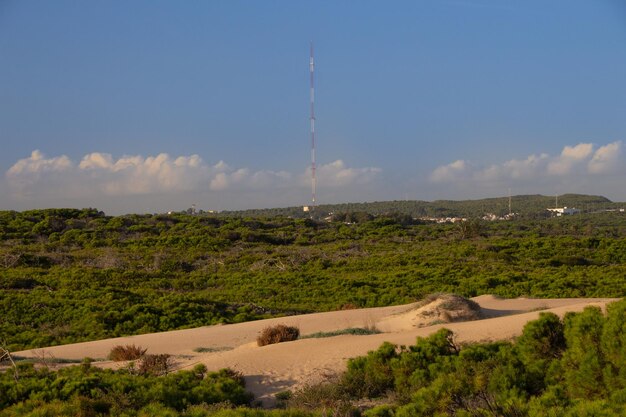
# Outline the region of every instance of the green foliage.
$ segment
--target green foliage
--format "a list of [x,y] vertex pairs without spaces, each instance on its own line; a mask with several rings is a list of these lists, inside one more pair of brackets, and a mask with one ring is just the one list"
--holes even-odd
[[389,405],[380,405],[366,411],[363,414],[364,417],[395,417],[395,411],[397,407]]
[[[487,293],[508,297],[620,297],[626,295],[626,225],[623,213],[598,213],[552,219],[530,218],[504,222],[479,222],[480,230],[461,239],[458,225],[426,223],[415,219],[409,209],[414,202],[398,202],[397,208],[380,203],[377,210],[360,210],[358,206],[345,206],[351,224],[279,217],[258,218],[184,214],[107,216],[94,209],[58,209],[0,213],[0,318],[0,333],[10,351],[136,334],[243,321],[305,312],[380,306],[412,302],[434,292],[447,292],[469,297]],[[476,204],[436,202],[432,212],[459,215]],[[584,204],[609,204],[597,199]],[[536,203],[546,207],[547,202],[538,198]]]
[[69,367],[53,372],[46,369],[36,369],[30,364],[19,364],[19,379],[17,383],[10,372],[0,373],[0,416],[14,416],[27,415],[34,410],[38,410],[39,415],[95,415],[99,413],[118,415],[140,410],[139,415],[175,415],[195,404],[211,404],[227,402],[236,405],[244,405],[250,403],[251,397],[245,390],[242,378],[237,374],[229,370],[207,373],[204,366],[200,365],[190,371],[182,371],[159,377],[146,373],[141,376],[134,375],[127,370],[116,371],[104,370],[86,365]]
[[529,386],[529,390],[533,393],[539,392],[545,388],[545,380],[551,365],[556,359],[560,359],[566,349],[566,345],[563,324],[558,316],[552,313],[540,313],[539,319],[530,322],[526,324],[521,335],[517,340],[515,347],[517,351],[519,359],[524,365],[526,369]]
[[413,346],[401,347],[386,343],[366,356],[350,360],[345,374],[337,381],[307,386],[293,393],[277,396],[287,409],[270,411],[245,408],[231,409],[232,405],[247,405],[252,398],[244,391],[242,375],[226,370],[210,374],[204,365],[159,377],[150,374],[136,375],[127,370],[115,371],[93,368],[89,362],[55,372],[43,369],[37,370],[30,364],[19,364],[19,384],[9,370],[0,374],[0,416],[25,416],[106,415],[196,417],[206,416],[239,417],[278,417],[357,416],[355,401],[365,397],[378,398],[378,405],[362,413],[367,417],[469,416],[558,417],[563,416],[626,416],[626,391],[624,387],[623,325],[626,320],[626,299],[609,305],[605,316],[598,308],[590,307],[579,313],[568,313],[563,320],[552,314],[542,313],[539,319],[526,325],[521,336],[513,342],[480,343],[461,346],[455,343],[452,332],[442,329],[426,338],[418,338]]
[[538,320],[527,324],[522,334],[514,343],[500,342],[467,345],[461,348],[455,344],[451,332],[444,329],[427,338],[419,338],[414,346],[402,348],[386,343],[380,349],[365,356],[351,360],[339,386],[353,398],[389,396],[397,402],[366,411],[365,416],[576,416],[580,415],[595,416],[626,415],[626,392],[623,388],[624,363],[622,330],[625,320],[626,299],[608,306],[606,318],[598,308],[590,307],[579,313],[568,313],[563,322],[556,315],[543,313]]
[[604,319],[601,310],[597,307],[587,307],[582,313],[568,313],[565,318],[565,335],[567,347],[562,359],[562,368],[564,381],[571,397],[593,399],[600,398],[606,395],[606,388],[603,382],[603,372],[605,365],[604,356],[602,352],[602,334]]
[[[351,221],[357,216],[366,221],[366,216],[391,216],[408,215],[412,217],[478,217],[488,213],[503,215],[508,213],[509,197],[502,197],[476,200],[455,201],[447,200],[440,200],[431,202],[406,200],[363,203],[353,203],[318,205],[316,209],[316,213],[335,213],[340,218],[353,216]],[[546,207],[553,207],[555,203],[554,196],[530,195],[521,195],[511,197],[512,207],[516,213],[531,217],[538,217],[545,216]],[[606,197],[574,194],[559,195],[559,203],[567,207],[583,207],[589,211],[620,208],[624,206],[611,202]],[[302,207],[288,207],[286,208],[262,209],[227,212],[223,212],[220,216],[259,217],[272,217],[276,216],[293,217],[303,217],[311,214],[303,212]]]
[[626,302],[611,303],[607,308],[607,316],[602,331],[602,337],[601,346],[605,361],[604,377],[606,387],[612,392],[617,393],[621,396],[623,403],[626,403]]
[[347,370],[343,377],[341,382],[352,395],[358,398],[363,397],[372,397],[381,396],[394,387],[394,379],[391,364],[392,359],[397,358],[399,353],[395,345],[385,342],[378,350],[369,352],[367,356],[355,358],[348,361]]

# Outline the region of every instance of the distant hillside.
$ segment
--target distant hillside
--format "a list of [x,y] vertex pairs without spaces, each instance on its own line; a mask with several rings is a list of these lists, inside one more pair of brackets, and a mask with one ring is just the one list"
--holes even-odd
[[[316,211],[319,217],[332,213],[363,212],[374,215],[390,213],[397,213],[410,215],[414,217],[477,217],[489,213],[500,215],[508,214],[509,206],[509,197],[504,197],[475,200],[438,200],[433,202],[410,200],[359,203],[327,204],[317,206]],[[555,196],[532,195],[511,196],[511,205],[512,211],[525,216],[535,216],[545,214],[545,209],[556,205]],[[558,197],[558,206],[575,207],[585,211],[615,208],[619,205],[602,196],[596,196],[576,194],[565,194]],[[220,215],[249,217],[272,216],[307,217],[311,214],[304,212],[301,206],[295,207],[220,212]]]

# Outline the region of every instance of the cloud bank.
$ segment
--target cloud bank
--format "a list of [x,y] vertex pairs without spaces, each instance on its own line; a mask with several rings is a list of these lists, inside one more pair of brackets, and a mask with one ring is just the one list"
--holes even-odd
[[[310,200],[311,173],[310,168],[297,172],[252,169],[248,167],[234,167],[223,161],[210,164],[197,155],[172,156],[164,153],[153,155],[125,155],[117,158],[108,153],[92,152],[74,160],[66,155],[48,156],[36,149],[27,157],[16,161],[0,180],[0,209],[27,209],[41,207],[97,207],[109,213],[138,212],[153,212],[182,209],[196,202],[198,207],[216,210],[287,206],[305,204]],[[435,168],[420,176],[396,175],[376,167],[353,167],[340,159],[317,166],[318,200],[330,203],[339,202],[408,199],[464,199],[503,195],[509,190],[517,194],[547,194],[573,192],[604,195],[615,200],[624,201],[624,184],[626,180],[626,157],[622,140],[606,144],[582,143],[564,146],[559,154],[539,153],[482,166],[465,159],[458,159]]]
[[531,155],[523,159],[514,159],[485,167],[475,166],[470,162],[465,160],[457,160],[451,163],[437,167],[431,173],[429,177],[430,182],[438,184],[453,183],[460,183],[474,185],[487,185],[502,182],[511,182],[516,183],[534,181],[562,180],[568,178],[576,179],[607,175],[626,174],[626,161],[623,155],[623,144],[620,140],[606,145],[599,146],[589,143],[581,143],[574,146],[565,146],[559,155],[551,156],[545,153]]
[[[261,170],[255,171],[248,168],[233,168],[222,160],[213,165],[207,163],[198,155],[172,157],[165,153],[152,156],[133,155],[116,158],[107,153],[94,152],[86,155],[76,163],[65,155],[48,157],[38,150],[34,150],[29,157],[19,160],[4,174],[13,196],[21,197],[53,195],[87,199],[94,196],[120,197],[169,193],[196,192],[218,192],[302,189],[310,184],[310,170],[295,174],[284,171]],[[339,189],[356,185],[365,185],[374,180],[381,173],[381,169],[373,167],[363,168],[348,167],[342,159],[318,166],[317,173],[318,181],[326,187]]]

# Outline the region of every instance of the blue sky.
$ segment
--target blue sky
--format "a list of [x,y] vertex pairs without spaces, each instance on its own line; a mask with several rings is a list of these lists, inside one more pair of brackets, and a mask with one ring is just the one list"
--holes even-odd
[[399,199],[460,199],[536,193],[550,194],[574,192],[601,194],[619,202],[626,200],[626,3],[621,0],[529,0],[524,2],[500,0],[328,1],[111,1],[105,2],[0,0],[0,210],[51,207],[97,207],[109,213],[152,212],[183,209],[193,204],[207,211],[308,204],[310,197],[310,165],[308,58],[310,41],[315,44],[318,186],[318,203]]

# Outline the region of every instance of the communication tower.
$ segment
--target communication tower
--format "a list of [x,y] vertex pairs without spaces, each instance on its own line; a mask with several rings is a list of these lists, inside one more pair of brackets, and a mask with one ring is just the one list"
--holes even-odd
[[316,201],[316,152],[315,129],[315,100],[314,71],[315,67],[314,62],[314,53],[313,44],[311,41],[310,48],[310,63],[309,67],[310,71],[310,126],[311,148],[311,176],[312,198],[311,210],[315,209]]

